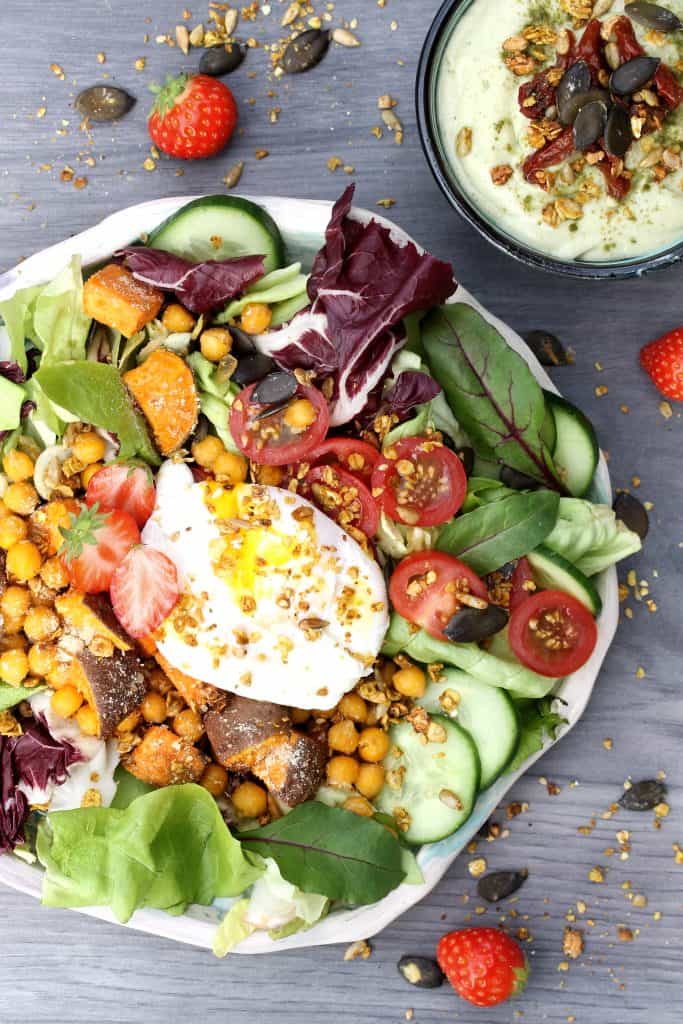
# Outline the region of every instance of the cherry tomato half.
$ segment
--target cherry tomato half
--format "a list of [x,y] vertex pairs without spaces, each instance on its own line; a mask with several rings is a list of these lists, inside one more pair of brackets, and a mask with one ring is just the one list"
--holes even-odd
[[357,476],[366,486],[370,486],[371,477],[374,469],[381,457],[381,453],[368,442],[354,438],[337,437],[328,438],[307,457],[313,465],[338,463],[341,467]]
[[392,519],[405,525],[432,526],[444,523],[451,519],[462,505],[467,489],[467,479],[461,460],[440,442],[424,437],[412,437],[402,439],[385,450],[372,475],[371,483],[372,493],[380,501],[383,511]]
[[571,595],[555,590],[544,590],[531,595],[512,612],[509,622],[509,642],[513,652],[525,666],[542,675],[558,679],[570,674],[584,665],[594,650],[597,640],[597,629],[595,621],[588,609]]
[[518,561],[513,571],[511,578],[511,584],[509,610],[513,612],[537,590],[530,564],[526,557],[521,557]]
[[485,583],[465,564],[452,556],[437,550],[410,554],[398,564],[390,580],[389,593],[392,606],[405,618],[424,629],[437,639],[446,640],[443,629],[462,604],[458,599],[458,591],[488,601],[488,593]]
[[379,523],[379,513],[377,505],[370,492],[358,477],[337,465],[314,466],[305,476],[299,488],[299,493],[310,500],[324,513],[353,535],[354,530],[360,531],[367,537],[371,537],[376,533]]
[[327,403],[321,392],[316,388],[299,385],[294,395],[285,406],[273,406],[271,410],[266,406],[250,401],[256,382],[242,390],[236,397],[230,409],[230,430],[235,442],[242,452],[255,463],[266,465],[283,465],[299,462],[323,441],[329,425],[329,411]]

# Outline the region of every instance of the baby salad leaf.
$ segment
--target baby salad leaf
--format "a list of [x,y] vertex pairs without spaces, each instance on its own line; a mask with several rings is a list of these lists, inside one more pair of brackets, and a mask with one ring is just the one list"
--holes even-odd
[[0,712],[7,710],[14,707],[23,701],[27,700],[45,688],[45,686],[29,687],[15,687],[0,681]]
[[526,701],[517,704],[520,723],[520,737],[515,755],[505,771],[509,772],[514,771],[523,765],[527,758],[543,748],[546,738],[555,740],[559,726],[568,722],[560,715],[552,711],[553,697],[547,697],[539,700]]
[[143,418],[136,410],[117,369],[109,364],[82,360],[41,367],[35,377],[45,395],[58,406],[66,410],[83,421],[105,429],[117,435],[120,445],[120,458],[125,459],[138,455],[153,466],[161,461],[152,443]]
[[433,374],[442,386],[454,414],[469,436],[477,452],[484,457],[494,457],[496,461],[519,471],[555,490],[561,487],[552,470],[552,462],[542,435],[546,412],[543,392],[524,360],[509,347],[502,335],[473,308],[460,302],[435,308],[422,323],[423,345]]
[[109,906],[119,921],[126,922],[137,908],[154,907],[175,915],[182,914],[190,902],[208,906],[215,898],[239,895],[259,877],[263,869],[250,864],[225,824],[214,800],[201,786],[191,784],[167,787],[138,797],[125,809],[94,807],[50,813],[38,828],[37,856],[46,869],[43,884],[43,903],[52,907]]
[[257,830],[239,835],[244,849],[277,861],[281,876],[305,892],[315,893],[356,905],[370,904],[380,899],[403,882],[402,847],[394,836],[379,823],[338,808],[331,808],[317,801],[311,801],[298,806],[285,816]]
[[437,542],[437,548],[459,558],[479,575],[484,575],[515,559],[519,558],[540,545],[555,526],[560,496],[555,492],[541,490],[527,493],[514,493],[500,501],[484,505],[454,519],[441,530]]
[[593,576],[613,564],[641,550],[642,544],[640,537],[617,518],[612,508],[604,504],[596,504],[580,498],[560,498],[559,513],[555,526],[545,542],[552,550],[568,559],[587,576]]

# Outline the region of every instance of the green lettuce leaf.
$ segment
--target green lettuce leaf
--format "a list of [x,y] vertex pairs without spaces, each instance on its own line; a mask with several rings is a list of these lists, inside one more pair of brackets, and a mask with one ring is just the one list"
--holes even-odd
[[136,798],[126,809],[95,807],[50,813],[38,829],[37,856],[46,869],[43,884],[43,903],[54,907],[109,906],[118,920],[126,923],[137,908],[154,907],[175,915],[182,914],[190,903],[211,904],[215,898],[239,895],[258,878],[263,870],[247,860],[238,841],[230,833],[212,796],[202,787],[192,784],[167,787]]
[[554,740],[560,726],[567,723],[566,719],[552,710],[554,698],[547,697],[539,700],[516,702],[519,714],[520,726],[520,737],[514,757],[507,767],[505,772],[511,772],[520,768],[529,757],[543,748],[547,738]]
[[400,559],[413,552],[428,550],[435,547],[439,534],[439,527],[409,527],[394,521],[381,511],[379,525],[375,538],[381,550],[394,559]]
[[212,950],[216,957],[223,958],[239,944],[256,930],[254,926],[247,921],[246,915],[249,905],[249,899],[243,899],[234,903],[221,922],[213,937]]
[[[252,302],[271,304],[288,302],[305,294],[308,280],[308,275],[301,273],[301,263],[294,263],[286,267],[274,271],[264,276],[247,288],[243,296],[230,302],[214,321],[218,323],[225,323],[241,314],[246,305]],[[306,306],[310,302],[307,297]]]
[[26,397],[26,393],[23,387],[11,381],[4,377],[0,377],[0,430],[12,430],[19,426],[21,419],[21,408]]
[[570,561],[587,576],[593,576],[615,563],[641,550],[642,544],[640,537],[619,520],[609,505],[595,504],[581,498],[560,498],[558,516],[555,527],[545,539],[544,544]]
[[116,792],[110,806],[116,809],[125,809],[138,797],[155,791],[155,788],[141,781],[127,771],[119,764],[115,770],[114,777],[116,784]]
[[41,290],[40,285],[19,290],[9,299],[0,302],[0,312],[5,324],[10,343],[10,353],[11,359],[19,364],[25,373],[27,369],[26,339],[30,337],[30,333],[32,321],[32,310],[37,296]]
[[505,486],[498,479],[482,476],[471,476],[468,480],[467,493],[461,509],[463,514],[485,505],[500,501],[519,492]]
[[86,342],[91,320],[83,313],[83,282],[79,256],[74,256],[69,265],[55,278],[40,290],[35,300],[32,312],[32,323],[29,327],[29,335],[41,351],[41,366],[48,366],[66,361],[85,359]]
[[10,709],[25,700],[28,700],[37,693],[47,688],[45,686],[29,687],[15,687],[0,681],[0,712]]
[[217,435],[229,451],[239,454],[239,450],[232,437],[229,427],[229,410],[238,388],[227,379],[222,378],[218,367],[198,352],[194,352],[188,357],[187,361],[193,371],[198,392],[201,411],[213,426]]

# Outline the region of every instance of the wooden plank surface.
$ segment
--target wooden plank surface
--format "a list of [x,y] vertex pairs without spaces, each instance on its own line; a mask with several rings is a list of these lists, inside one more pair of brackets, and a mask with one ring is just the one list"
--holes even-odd
[[[436,254],[453,260],[458,277],[488,306],[521,331],[538,326],[554,330],[576,350],[576,365],[554,372],[558,386],[593,418],[609,456],[614,486],[629,487],[637,476],[639,496],[653,502],[652,531],[643,554],[628,565],[650,583],[656,613],[633,601],[633,620],[624,621],[582,722],[510,795],[529,808],[509,822],[503,807],[497,816],[510,837],[478,846],[492,868],[528,866],[531,875],[515,902],[481,914],[464,855],[430,896],[376,939],[370,960],[344,964],[340,947],[216,962],[210,954],[40,906],[8,890],[0,889],[0,1021],[71,1024],[139,1021],[250,1024],[326,1024],[330,1021],[382,1024],[404,1020],[410,1007],[418,1024],[447,1021],[673,1024],[681,1016],[682,868],[674,863],[672,843],[683,839],[681,804],[681,626],[683,549],[680,411],[664,420],[655,393],[636,364],[639,345],[681,321],[681,270],[677,268],[640,281],[596,284],[567,281],[523,269],[482,241],[452,212],[430,177],[417,139],[412,96],[417,56],[437,0],[388,0],[382,9],[371,0],[338,0],[332,18],[357,18],[361,49],[334,48],[315,73],[278,82],[266,79],[267,55],[256,49],[231,80],[242,112],[240,133],[224,157],[184,168],[161,159],[153,172],[142,168],[149,151],[144,122],[148,82],[196,61],[153,41],[181,20],[182,4],[173,0],[138,3],[133,0],[66,0],[40,5],[23,0],[3,0],[0,9],[3,79],[0,95],[1,269],[126,205],[163,195],[222,190],[222,177],[236,159],[245,159],[244,191],[333,199],[350,179],[340,169],[331,174],[325,163],[333,155],[354,166],[358,203],[371,207],[382,197],[397,199],[390,215]],[[516,1003],[482,1013],[459,1002],[446,988],[430,992],[411,989],[398,975],[394,963],[405,952],[430,954],[444,929],[464,924],[470,914],[478,921],[527,929],[532,975],[527,993]],[[84,133],[70,104],[77,89],[101,80],[106,73],[138,97],[137,110],[121,123]],[[600,816],[622,792],[623,779],[653,776],[666,771],[672,812],[657,830],[651,814]],[[376,97],[387,92],[397,97],[406,135],[403,148],[370,133],[379,122]],[[585,931],[585,955],[561,971],[564,918],[579,899],[588,906],[576,925]],[[247,29],[257,40],[276,39],[284,3],[273,2],[271,16],[260,15]],[[59,179],[65,165],[89,179],[81,191]],[[587,872],[597,863],[608,869],[605,884],[590,884]],[[621,860],[615,832],[628,829],[631,851]],[[638,910],[627,899],[629,892],[646,894],[649,904]],[[632,943],[617,940],[619,923],[634,930]],[[594,816],[597,824],[588,836],[576,831]],[[207,12],[189,0],[194,24]],[[562,792],[549,796],[544,777],[556,783]],[[281,107],[278,124],[269,123],[269,110]],[[50,71],[51,62],[64,68],[64,81]],[[610,390],[600,399],[593,390],[602,383]],[[255,150],[268,149],[269,157],[256,161]],[[144,57],[147,67],[136,72],[135,60]]]

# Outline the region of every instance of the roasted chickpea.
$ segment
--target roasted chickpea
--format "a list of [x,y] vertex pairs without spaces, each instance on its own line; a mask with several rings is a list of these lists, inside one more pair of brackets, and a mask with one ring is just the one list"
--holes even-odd
[[87,431],[77,435],[71,445],[73,456],[81,463],[85,466],[91,465],[102,461],[106,452],[106,444],[104,439],[94,431]]
[[285,410],[283,416],[284,423],[291,429],[296,431],[300,431],[305,429],[315,422],[317,415],[315,408],[311,402],[305,398],[300,398],[292,402]]
[[23,516],[28,516],[35,510],[39,503],[39,497],[33,485],[27,481],[22,481],[15,483],[11,483],[4,494],[3,499],[8,509],[15,514]]
[[290,713],[292,720],[295,725],[303,724],[304,722],[308,721],[312,713],[308,709],[291,708]]
[[52,556],[45,561],[41,567],[40,572],[41,579],[48,588],[58,591],[67,587],[70,581],[68,572],[61,559],[57,556]]
[[192,454],[197,464],[206,469],[210,469],[213,465],[218,457],[225,452],[225,448],[221,440],[217,437],[213,435],[208,435],[200,441],[195,442],[192,447]]
[[217,480],[233,485],[246,481],[248,470],[248,461],[243,457],[231,452],[225,451],[218,456],[215,461],[212,468]]
[[331,726],[328,733],[328,742],[330,749],[339,751],[343,754],[353,754],[357,748],[358,744],[358,734],[355,726],[353,722],[347,719],[344,719]]
[[38,574],[41,568],[42,558],[39,550],[35,544],[28,540],[21,540],[10,547],[6,556],[6,569],[10,576],[23,582],[30,580]]
[[15,630],[7,629],[7,622],[20,622],[23,626],[23,621],[31,603],[30,593],[26,588],[16,585],[10,585],[5,591],[0,598],[0,611],[5,621],[5,631],[10,633]]
[[369,817],[373,817],[374,813],[373,807],[365,797],[358,795],[354,795],[347,798],[343,805],[344,809],[360,816]]
[[344,695],[340,702],[338,707],[341,714],[345,717],[359,724],[364,724],[367,719],[367,706],[364,700],[357,694],[352,692]]
[[164,722],[167,716],[167,707],[166,702],[159,692],[152,690],[145,695],[140,708],[145,721],[151,724],[160,724]]
[[85,469],[81,472],[81,484],[84,490],[86,490],[93,476],[102,469],[104,464],[101,462],[96,462],[90,465],[87,465]]
[[358,776],[356,783],[356,788],[361,794],[369,799],[372,799],[377,796],[383,787],[385,779],[385,769],[381,764],[365,763],[360,765]]
[[6,650],[0,654],[0,679],[11,686],[19,686],[28,674],[29,670],[28,658],[24,650],[18,648]]
[[276,466],[262,465],[264,466],[258,466],[256,475],[258,483],[267,486],[280,486],[284,479],[284,472],[282,467]]
[[399,669],[392,675],[392,685],[400,694],[406,697],[415,699],[423,696],[426,688],[426,677],[424,672],[415,665]]
[[147,680],[149,687],[153,690],[164,696],[173,689],[173,685],[169,679],[161,669],[152,669],[149,674]]
[[334,757],[329,760],[326,767],[327,779],[330,785],[337,786],[343,788],[349,788],[353,786],[357,779],[360,765],[355,758],[348,756],[340,755]]
[[200,350],[203,357],[211,362],[217,363],[230,353],[232,345],[232,337],[228,329],[220,327],[214,327],[203,331],[200,337]]
[[259,334],[265,332],[270,325],[272,318],[272,312],[269,306],[263,303],[258,303],[254,302],[246,305],[241,314],[241,326],[244,331],[249,334]]
[[29,480],[33,477],[34,467],[34,463],[28,454],[18,449],[12,449],[3,457],[3,469],[10,483],[20,482]]
[[228,781],[228,774],[224,767],[216,763],[209,763],[205,769],[200,780],[200,784],[210,792],[212,796],[217,797],[221,796],[225,791]]
[[262,787],[250,781],[246,781],[237,786],[231,796],[232,802],[238,815],[249,818],[257,818],[263,815],[267,809],[267,793]]
[[29,609],[24,620],[24,631],[30,643],[45,642],[53,639],[58,635],[60,628],[60,619],[53,609],[47,606],[41,605]]
[[164,327],[171,333],[182,333],[191,332],[194,328],[196,323],[196,319],[185,307],[178,303],[171,303],[165,309],[161,319]]
[[94,708],[87,704],[83,704],[76,713],[76,721],[81,731],[84,735],[97,736],[99,733],[99,721],[98,716]]
[[203,723],[199,714],[190,708],[186,708],[175,716],[173,720],[173,730],[178,735],[194,744],[202,735],[204,731]]
[[51,701],[52,710],[58,715],[63,718],[68,718],[72,716],[76,713],[83,703],[84,699],[81,693],[74,687],[70,685],[66,685],[57,690],[52,694]]
[[30,647],[28,653],[29,669],[32,674],[39,677],[45,677],[54,670],[56,662],[56,651],[51,645],[37,643]]
[[7,550],[27,537],[28,533],[27,523],[16,515],[12,514],[8,514],[0,518],[0,548]]
[[116,732],[119,734],[123,734],[132,732],[141,724],[142,716],[139,710],[135,710],[118,723],[116,727]]
[[363,730],[360,735],[358,749],[359,754],[364,761],[371,762],[381,762],[387,753],[389,748],[389,739],[387,733],[376,727],[371,727]]

